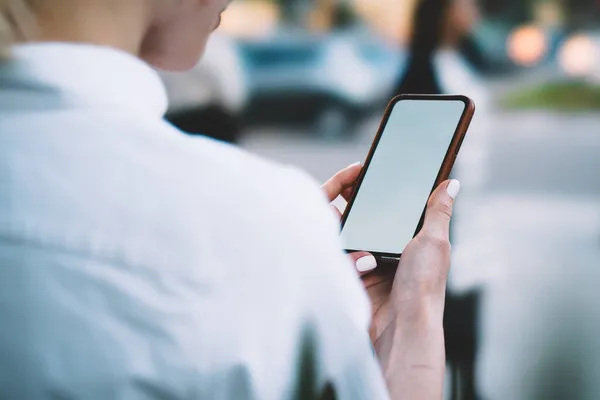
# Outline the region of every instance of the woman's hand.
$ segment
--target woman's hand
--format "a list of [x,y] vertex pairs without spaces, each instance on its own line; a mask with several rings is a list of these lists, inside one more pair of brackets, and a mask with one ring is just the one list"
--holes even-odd
[[[437,398],[437,392],[442,390],[445,365],[443,329],[443,317],[446,283],[450,267],[449,227],[454,199],[460,188],[458,181],[448,181],[441,184],[432,195],[428,204],[423,228],[404,250],[398,268],[378,268],[374,256],[364,252],[350,254],[362,279],[372,303],[372,322],[370,334],[390,387],[392,395],[399,389],[405,394],[411,393],[418,398]],[[340,195],[348,198],[361,171],[361,165],[353,165],[341,171],[322,186],[331,202]],[[424,393],[420,391],[424,386],[436,392]]]
[[[375,257],[366,252],[360,252],[349,254],[362,279],[371,301],[373,313],[373,319],[371,333],[372,339],[374,343],[378,335],[376,333],[383,329],[382,323],[378,321],[375,317],[383,315],[384,306],[388,303],[396,270],[391,268],[376,270],[377,264]],[[329,180],[322,187],[331,203],[341,195],[348,202],[353,191],[356,182],[362,170],[361,163],[356,163],[339,172]],[[336,207],[332,205],[336,214],[341,218],[342,215]]]
[[[461,187],[457,181],[448,181],[441,184],[430,198],[427,208],[425,222],[423,228],[404,250],[398,269],[390,268],[378,270],[376,258],[366,252],[357,252],[350,255],[363,281],[372,301],[374,317],[379,317],[388,311],[382,309],[390,306],[390,297],[393,293],[395,302],[404,303],[426,297],[430,299],[433,295],[441,296],[445,294],[446,280],[450,266],[449,224],[452,212],[453,201]],[[346,201],[350,200],[355,184],[363,168],[358,162],[339,172],[322,186],[329,200],[333,201],[341,195]],[[373,339],[377,338],[383,326],[378,326],[382,321],[374,318],[375,330]],[[337,215],[341,217],[339,210],[332,205]]]
[[[384,305],[388,302],[396,269],[385,269],[373,271],[377,266],[376,258],[366,252],[350,253],[351,258],[362,279],[371,300],[372,308],[374,317],[381,314],[380,311]],[[362,170],[361,163],[356,163],[339,172],[322,186],[330,202],[341,196],[347,201],[349,201],[356,182]],[[374,331],[379,331],[381,328],[374,329],[380,325],[373,317],[372,339],[375,343],[376,336],[373,335]],[[332,205],[336,214],[341,218],[342,215],[336,207]]]

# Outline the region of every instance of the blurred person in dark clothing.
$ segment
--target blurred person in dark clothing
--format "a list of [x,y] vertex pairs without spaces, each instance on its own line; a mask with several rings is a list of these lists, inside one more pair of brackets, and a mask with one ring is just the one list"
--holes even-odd
[[393,399],[441,400],[445,368],[443,317],[447,275],[450,267],[449,223],[460,184],[455,180],[445,182],[431,195],[422,232],[406,247],[396,273],[378,269],[374,256],[365,253],[345,254],[339,236],[339,220],[329,204],[339,196],[348,196],[363,167],[351,165],[320,187],[304,172],[261,159],[233,146],[203,137],[189,138],[163,119],[168,106],[165,88],[155,68],[180,72],[196,65],[229,0],[0,0],[0,293],[0,398],[37,400],[54,398],[95,399]]
[[[396,93],[407,93],[438,94],[452,92],[458,89],[471,92],[478,90],[471,87],[480,85],[472,68],[469,67],[469,61],[484,67],[485,63],[477,49],[477,45],[472,36],[472,31],[479,18],[477,6],[475,0],[415,0],[416,4],[412,26],[412,31],[408,48],[408,60],[402,71],[400,81],[396,89]],[[469,57],[464,57],[467,52]]]
[[[475,0],[417,0],[412,25],[413,29],[409,47],[408,61],[403,70],[396,90],[397,94],[460,94],[470,96],[475,102],[477,111],[458,158],[453,173],[464,185],[463,197],[464,203],[456,208],[455,215],[459,218],[480,200],[481,191],[487,180],[489,144],[488,130],[489,116],[489,95],[473,65],[485,69],[485,62],[472,35],[472,31],[478,19],[479,13]],[[452,226],[452,241],[455,251],[453,260],[455,267],[450,279],[444,322],[448,363],[452,372],[452,399],[458,399],[459,390],[464,399],[477,399],[476,371],[479,342],[478,338],[480,297],[480,272],[472,269],[483,269],[485,258],[468,242],[479,233],[459,230],[455,221]],[[463,274],[459,278],[467,281],[466,290],[454,290],[452,283],[454,276]]]

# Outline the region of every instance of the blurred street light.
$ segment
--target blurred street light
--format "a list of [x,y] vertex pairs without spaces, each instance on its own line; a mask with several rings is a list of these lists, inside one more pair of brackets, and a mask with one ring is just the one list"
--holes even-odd
[[567,75],[580,78],[588,76],[592,74],[600,61],[599,53],[600,49],[591,38],[582,34],[570,37],[562,46],[559,53],[559,64],[562,69]]
[[537,26],[533,25],[526,25],[517,28],[510,34],[507,45],[507,49],[510,59],[518,65],[530,67],[535,65],[542,61],[548,50],[548,41],[544,30]]

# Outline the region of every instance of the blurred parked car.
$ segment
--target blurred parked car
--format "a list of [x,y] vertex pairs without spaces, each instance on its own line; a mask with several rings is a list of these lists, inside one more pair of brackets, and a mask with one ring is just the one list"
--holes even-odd
[[214,34],[209,41],[203,58],[195,68],[185,73],[173,73],[161,72],[169,97],[170,105],[166,118],[177,127],[190,134],[200,134],[228,142],[237,142],[241,129],[241,114],[246,104],[248,96],[248,88],[240,54],[236,43],[231,39],[222,35]]
[[336,137],[352,133],[357,123],[388,101],[390,91],[397,78],[401,57],[400,52],[383,44],[376,38],[367,33],[353,30],[320,35],[303,31],[279,31],[266,38],[240,41],[240,45],[249,81],[250,100],[247,112],[247,122],[253,125],[261,124],[295,126],[307,128],[318,135],[325,137]]

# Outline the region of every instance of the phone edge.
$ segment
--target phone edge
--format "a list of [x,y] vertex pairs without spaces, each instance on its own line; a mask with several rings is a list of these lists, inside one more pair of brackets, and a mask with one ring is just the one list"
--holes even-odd
[[[346,208],[342,216],[341,227],[342,231],[355,200],[356,195],[362,184],[369,166],[386,127],[394,107],[399,101],[406,100],[448,100],[446,101],[459,100],[465,104],[465,108],[461,117],[442,163],[434,184],[430,193],[431,195],[440,184],[449,179],[452,170],[455,164],[457,156],[461,148],[475,113],[476,107],[475,102],[467,96],[461,95],[436,95],[414,94],[401,94],[392,98],[386,107],[375,137],[372,143],[364,163],[356,184]],[[392,253],[368,252],[379,259],[387,263],[400,260],[402,253]],[[426,208],[426,204],[421,218],[413,237],[419,233],[423,226]],[[348,253],[362,252],[366,250],[361,250],[343,249]]]

